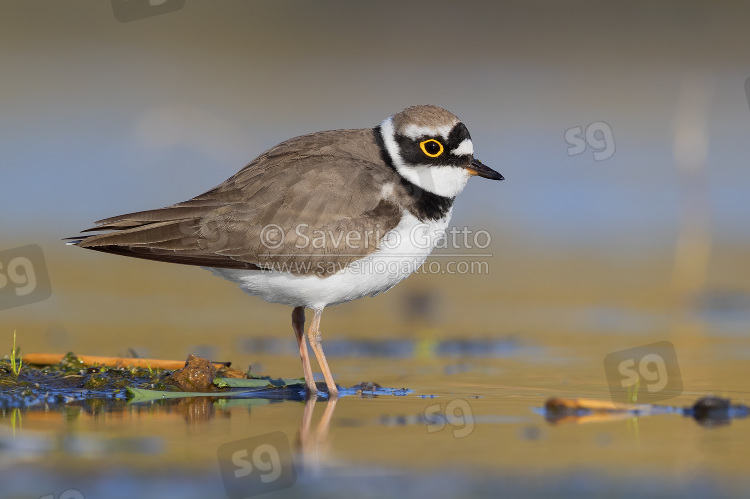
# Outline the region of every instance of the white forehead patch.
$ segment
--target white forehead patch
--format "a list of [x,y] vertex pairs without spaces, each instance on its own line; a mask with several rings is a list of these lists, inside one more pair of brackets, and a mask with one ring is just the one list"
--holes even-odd
[[451,154],[458,156],[470,155],[473,156],[474,152],[472,140],[468,138],[462,141],[457,148],[450,151]]
[[450,132],[458,121],[454,121],[449,124],[434,127],[411,124],[405,127],[403,131],[403,135],[414,140],[425,136],[430,137],[440,136],[447,141]]

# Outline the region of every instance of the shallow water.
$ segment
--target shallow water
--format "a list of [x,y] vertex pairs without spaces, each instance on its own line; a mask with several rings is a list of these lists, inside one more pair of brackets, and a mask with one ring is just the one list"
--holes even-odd
[[[92,399],[0,409],[0,497],[66,498],[125,497],[251,497],[267,488],[267,497],[634,497],[739,497],[748,491],[750,418],[701,423],[676,411],[656,414],[552,418],[542,410],[551,397],[647,402],[675,408],[689,407],[706,394],[726,397],[737,403],[750,403],[750,345],[747,341],[750,267],[746,251],[724,251],[701,298],[680,304],[669,283],[669,261],[646,255],[632,261],[580,253],[529,257],[527,248],[509,248],[493,261],[493,275],[453,276],[416,275],[381,296],[326,309],[322,322],[324,347],[337,382],[347,388],[364,381],[409,392],[396,395],[348,392],[334,404],[323,397],[307,405],[301,395],[245,399],[200,398],[142,403]],[[141,357],[183,359],[191,353],[260,375],[291,379],[302,375],[288,309],[252,298],[202,270],[62,251],[47,254],[54,291],[51,299],[2,312],[7,348],[16,328],[22,353],[48,352],[122,356],[132,347]],[[639,388],[624,389],[621,382],[636,369]]]
[[[330,361],[339,380],[370,380],[385,387],[410,389],[396,395],[347,392],[335,402],[322,397],[309,401],[258,397],[237,399],[203,398],[136,403],[119,400],[93,399],[4,410],[0,418],[0,473],[3,497],[214,497],[249,497],[268,489],[268,497],[350,497],[355,490],[362,497],[414,496],[453,497],[515,496],[622,497],[648,493],[674,497],[736,496],[748,490],[748,462],[745,457],[750,438],[750,420],[740,419],[703,425],[679,413],[595,418],[570,418],[559,421],[546,417],[542,409],[548,397],[583,397],[606,400],[612,398],[602,359],[624,342],[610,336],[583,334],[555,345],[539,345],[530,339],[510,338],[490,340],[447,339],[435,342],[342,340],[331,348]],[[739,339],[726,335],[699,342],[674,339],[684,390],[663,391],[660,404],[676,407],[691,406],[700,396],[712,393],[747,403],[748,346]],[[255,365],[291,372],[297,361],[284,340],[253,340]],[[630,346],[649,343],[631,340]]]

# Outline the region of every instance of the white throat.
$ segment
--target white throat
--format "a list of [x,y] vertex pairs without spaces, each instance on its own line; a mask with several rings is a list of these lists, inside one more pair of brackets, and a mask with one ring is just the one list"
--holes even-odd
[[462,191],[471,175],[465,169],[454,166],[408,165],[404,162],[400,154],[398,144],[395,138],[395,130],[391,116],[381,123],[381,133],[385,146],[398,173],[408,181],[429,192],[445,197],[454,198]]

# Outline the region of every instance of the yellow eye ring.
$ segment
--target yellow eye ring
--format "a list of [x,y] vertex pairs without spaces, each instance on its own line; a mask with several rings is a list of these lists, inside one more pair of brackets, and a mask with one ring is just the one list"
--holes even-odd
[[[424,154],[432,158],[438,157],[444,152],[444,148],[442,144],[438,141],[434,139],[429,139],[424,141],[420,142],[420,147]],[[437,149],[435,149],[435,145],[437,145]]]

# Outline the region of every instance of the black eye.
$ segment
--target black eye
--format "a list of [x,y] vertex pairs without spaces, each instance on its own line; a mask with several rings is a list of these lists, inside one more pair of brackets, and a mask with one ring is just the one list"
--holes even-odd
[[433,158],[439,156],[443,153],[444,149],[441,143],[434,139],[428,139],[420,143],[420,147],[423,152],[428,156]]

